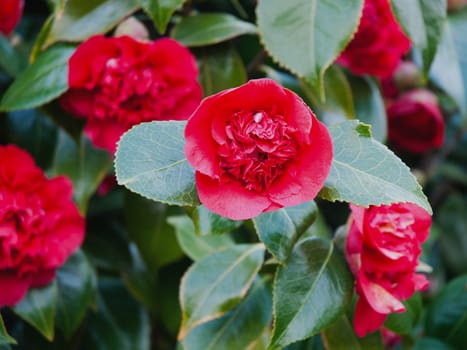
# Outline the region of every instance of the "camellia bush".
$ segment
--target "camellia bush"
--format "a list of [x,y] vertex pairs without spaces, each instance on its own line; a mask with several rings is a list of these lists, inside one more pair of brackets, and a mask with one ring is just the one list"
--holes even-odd
[[371,350],[394,349],[464,350],[467,344],[467,5],[461,0],[45,0],[1,0],[0,9],[0,349],[143,350]]

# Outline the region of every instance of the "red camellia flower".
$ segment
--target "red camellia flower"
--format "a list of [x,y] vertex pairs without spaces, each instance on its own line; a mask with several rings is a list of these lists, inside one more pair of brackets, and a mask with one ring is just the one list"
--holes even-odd
[[325,126],[317,120],[314,114],[296,94],[269,79],[259,79],[250,81],[242,86],[224,91],[204,99],[188,121],[185,131],[186,142],[185,151],[188,161],[196,169],[196,183],[201,202],[209,209],[221,215],[234,219],[245,219],[254,217],[262,213],[283,207],[296,205],[314,198],[322,186],[329,172],[333,155],[331,139]]
[[414,153],[423,153],[430,149],[440,147],[444,141],[444,122],[442,114],[438,106],[436,96],[428,90],[419,89],[403,94],[387,107],[388,127],[388,138],[392,145],[397,149],[408,151]]
[[6,36],[10,35],[18,23],[21,18],[23,10],[24,4],[24,0],[0,0],[0,32]]
[[138,41],[128,36],[108,38],[97,34],[80,45],[69,60],[69,81],[70,90],[60,99],[64,109],[75,115],[86,119],[85,132],[96,146],[115,152],[117,142],[122,134],[134,125],[142,122],[156,120],[178,120],[187,119],[197,106],[202,98],[202,89],[197,81],[198,71],[194,56],[184,47],[172,39],[165,38],[152,42]]
[[346,246],[346,257],[356,280],[356,291],[359,296],[355,312],[354,325],[357,336],[363,336],[368,332],[372,332],[381,327],[389,313],[396,312],[405,312],[405,307],[400,301],[409,298],[416,290],[423,290],[429,285],[425,275],[415,273],[421,251],[421,244],[427,239],[431,224],[431,216],[423,209],[414,204],[408,203],[397,203],[392,205],[374,206],[367,208],[351,205],[351,221]]
[[390,5],[389,0],[365,0],[363,12],[358,29],[354,37],[345,49],[338,59],[339,63],[346,67],[355,74],[370,74],[383,78],[391,75],[397,66],[401,58],[410,48],[410,41],[407,36],[403,33],[392,12]]
[[72,186],[69,180],[62,176],[50,180],[45,177],[43,171],[37,167],[29,154],[14,145],[0,146],[0,304],[0,308],[4,306],[11,306],[19,302],[25,295],[29,288],[42,286],[50,282],[54,277],[56,269],[64,263],[68,256],[74,252],[83,241],[85,223],[72,200]]

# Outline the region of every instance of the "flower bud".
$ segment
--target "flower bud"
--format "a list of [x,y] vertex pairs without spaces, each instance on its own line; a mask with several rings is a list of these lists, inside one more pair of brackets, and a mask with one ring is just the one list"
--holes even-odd
[[422,74],[418,67],[414,63],[410,61],[401,61],[394,74],[393,79],[395,84],[399,89],[403,91],[408,90],[419,87],[422,87],[424,83]]
[[141,41],[145,41],[149,40],[149,33],[144,24],[132,16],[126,19],[118,25],[114,33],[114,37],[122,36],[127,35],[137,40]]
[[448,0],[447,3],[447,5],[448,11],[452,12],[460,10],[460,9],[466,5],[467,5],[467,0]]

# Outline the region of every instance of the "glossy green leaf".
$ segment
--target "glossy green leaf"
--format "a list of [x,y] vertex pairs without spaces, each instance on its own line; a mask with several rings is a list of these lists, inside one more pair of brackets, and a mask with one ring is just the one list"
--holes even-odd
[[273,255],[277,259],[282,263],[286,263],[293,246],[300,236],[313,222],[317,214],[317,206],[312,200],[299,205],[280,209],[272,212],[264,213],[252,219],[255,229],[261,241],[265,244],[267,248]]
[[357,28],[363,7],[363,0],[338,0],[332,1],[304,0],[291,1],[275,0],[260,0],[257,9],[257,23],[261,39],[266,49],[277,62],[310,83],[322,94],[324,72],[334,61],[350,40]]
[[387,120],[385,104],[378,85],[375,80],[367,76],[359,77],[353,76],[349,79],[352,89],[353,101],[355,108],[355,117],[364,123],[371,125],[371,131],[374,139],[380,142],[385,142],[387,135]]
[[97,286],[97,277],[93,268],[85,255],[82,251],[79,250],[70,257],[64,265],[57,270],[57,290],[56,323],[58,327],[68,339],[72,336],[79,326],[85,315],[86,311],[95,301]]
[[180,293],[180,300],[182,311],[182,323],[178,337],[181,341],[191,332],[194,327],[219,317],[229,311],[238,304],[247,292],[262,264],[264,256],[264,246],[260,244],[244,245],[234,246],[208,256],[194,263],[182,278]]
[[244,34],[256,34],[256,29],[255,25],[237,18],[232,15],[224,13],[202,13],[196,15],[185,17],[175,26],[172,32],[172,37],[186,46],[192,47],[216,44]]
[[450,346],[442,341],[435,338],[425,337],[420,337],[422,338],[417,338],[412,350],[456,350]]
[[82,214],[86,212],[89,200],[105,176],[111,164],[111,158],[107,151],[97,149],[93,146],[88,138],[83,134],[78,144],[67,134],[60,130],[52,168],[52,175],[65,175],[69,177],[73,183],[74,191],[74,198]]
[[119,142],[115,162],[115,166],[118,183],[133,191],[153,200],[173,205],[186,206],[194,206],[199,204],[195,184],[194,171],[187,162],[184,151],[184,135],[185,121],[156,121],[137,125],[123,135]]
[[192,260],[197,261],[205,257],[223,249],[231,246],[235,243],[230,236],[226,234],[222,235],[210,235],[200,236],[196,234],[195,226],[192,220],[185,216],[173,216],[168,218],[169,223],[174,226],[178,241],[183,250]]
[[90,314],[87,320],[86,334],[82,337],[82,349],[103,349],[108,350],[113,349],[150,350],[150,325],[149,318],[144,308],[131,297],[119,278],[99,276],[99,287],[100,293],[97,300],[97,306],[96,311]]
[[53,22],[45,44],[47,46],[59,41],[67,41],[76,42],[83,41],[93,35],[107,32],[115,26],[124,18],[138,8],[137,0],[120,0],[116,2],[112,0],[95,0],[91,1],[75,0],[67,0],[62,3],[60,7],[56,8]]
[[242,60],[233,45],[229,44],[201,48],[196,52],[200,74],[200,80],[203,87],[203,91],[205,96],[211,95],[226,89],[232,88],[241,85],[247,81],[247,74]]
[[46,103],[57,97],[67,90],[68,86],[68,60],[75,48],[67,46],[55,46],[40,55],[35,62],[25,69],[10,86],[3,96],[0,102],[0,110],[11,110],[26,109],[36,107]]
[[387,204],[397,202],[411,202],[417,204],[431,213],[431,208],[420,186],[408,167],[386,147],[372,138],[368,126],[357,121],[349,121],[334,125],[329,128],[334,147],[334,157],[330,173],[320,194],[322,198],[332,201],[345,201],[363,206]]
[[439,43],[442,33],[443,26],[446,19],[446,0],[418,0],[414,1],[396,0],[391,0],[393,9],[400,23],[416,48],[420,49],[422,56],[423,65],[425,73],[428,73]]
[[167,217],[173,210],[163,204],[152,201],[133,193],[127,193],[125,200],[125,216],[128,232],[130,237],[136,244],[144,260],[151,271],[155,271],[161,266],[175,261],[184,255],[178,243],[173,227],[166,222]]
[[451,281],[430,304],[426,317],[425,326],[425,334],[430,337],[441,339],[452,346],[457,349],[462,349],[467,343],[467,275],[463,275]]
[[383,326],[395,333],[400,334],[410,335],[413,331],[419,320],[421,315],[423,305],[420,293],[415,293],[411,298],[406,300],[402,301],[405,307],[406,307],[406,311],[402,313],[393,313],[389,314]]
[[13,47],[8,39],[0,32],[0,70],[4,70],[7,73],[12,77],[16,77],[21,71],[27,63],[24,59],[20,54],[17,49]]
[[274,327],[271,342],[268,349],[272,350],[281,349],[289,344],[309,337],[321,331],[333,323],[344,311],[351,298],[353,286],[353,281],[344,259],[335,249],[333,243],[317,238],[311,238],[299,242],[293,250],[287,267],[279,266],[274,283]]
[[17,343],[15,339],[9,335],[7,331],[2,317],[0,313],[0,349],[2,346],[6,346],[9,344],[15,344]]
[[195,225],[195,230],[197,235],[202,236],[211,235],[215,235],[233,231],[241,225],[243,221],[237,220],[232,220],[225,217],[219,215],[209,210],[205,206],[201,205],[196,207],[195,207],[191,213],[191,216]]
[[194,328],[185,339],[183,343],[185,350],[207,350],[230,349],[245,349],[259,337],[263,331],[269,324],[272,317],[272,300],[270,287],[266,281],[258,279],[254,282],[245,298],[237,306],[222,317],[208,322]]
[[321,333],[327,350],[384,350],[383,340],[380,332],[374,332],[362,338],[358,337],[355,333],[351,322],[346,315],[343,315],[335,321],[331,326],[327,328]]
[[160,34],[166,33],[165,32],[168,24],[173,14],[177,8],[181,7],[186,0],[139,0],[139,2],[143,8],[153,20],[156,27]]
[[55,310],[57,298],[57,284],[53,282],[44,287],[30,289],[24,299],[12,309],[19,317],[31,325],[47,339],[52,342],[55,334],[54,323],[55,325]]

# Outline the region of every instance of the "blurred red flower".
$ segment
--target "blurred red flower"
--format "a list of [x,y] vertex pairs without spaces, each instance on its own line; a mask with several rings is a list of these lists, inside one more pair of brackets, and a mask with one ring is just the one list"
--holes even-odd
[[321,188],[329,172],[333,155],[331,140],[327,129],[315,116],[306,104],[294,93],[269,79],[259,79],[250,81],[242,86],[224,91],[204,99],[188,121],[185,131],[186,141],[185,151],[188,161],[196,169],[196,181],[200,200],[207,208],[221,215],[234,219],[245,219],[254,217],[264,212],[295,205],[313,199]]
[[391,75],[396,68],[401,58],[410,48],[410,40],[404,33],[395,18],[392,12],[389,0],[365,0],[363,12],[357,31],[354,37],[339,57],[338,62],[349,69],[353,74],[370,74],[383,78]]
[[424,275],[415,273],[421,252],[421,245],[428,237],[431,224],[431,216],[423,209],[414,204],[408,203],[396,203],[391,205],[373,206],[365,208],[351,204],[351,221],[346,246],[346,258],[356,281],[356,291],[359,297],[357,303],[354,319],[354,328],[358,336],[363,336],[380,328],[384,322],[388,314],[394,312],[404,312],[405,308],[401,301],[410,297],[416,290],[424,290],[428,285],[428,281]]
[[24,4],[24,0],[2,0],[0,3],[0,32],[7,36],[11,34],[21,18],[23,11]]
[[54,277],[55,271],[81,244],[84,238],[85,222],[72,200],[72,183],[65,177],[61,176],[51,179],[47,179],[42,170],[36,166],[31,156],[26,152],[13,145],[0,146],[0,303],[0,307],[14,305],[22,299],[29,288],[42,286],[50,282]]
[[123,133],[138,123],[156,120],[180,120],[187,119],[197,106],[202,98],[202,89],[197,80],[198,71],[195,59],[188,49],[171,39],[165,38],[152,42],[138,41],[128,36],[108,38],[97,34],[81,44],[70,59],[68,80],[70,89],[61,99],[61,104],[64,109],[75,115],[86,119],[85,132],[96,146],[107,149],[111,153],[115,152],[117,142]]
[[428,90],[418,89],[406,93],[400,96],[388,105],[387,109],[388,125],[388,139],[394,148],[415,153],[422,153],[434,148],[438,148],[444,143],[444,133],[445,127],[443,117],[438,105],[436,96]]

